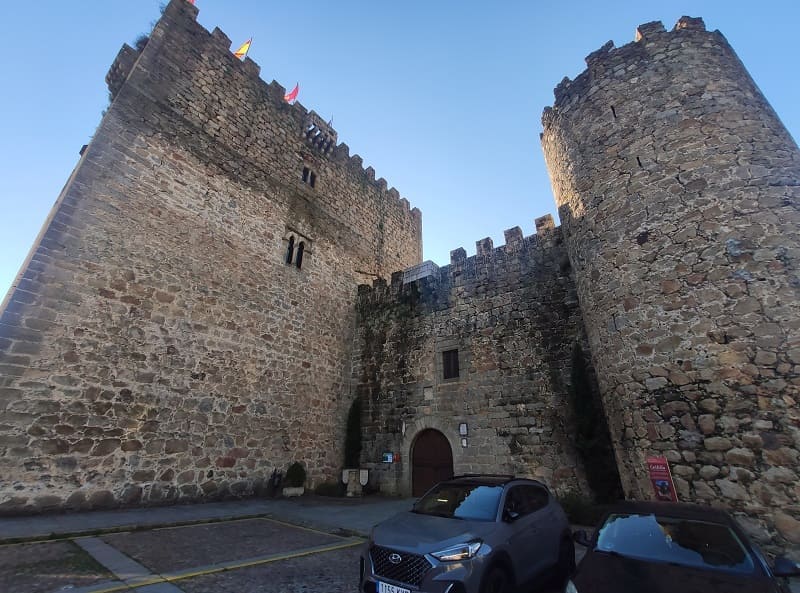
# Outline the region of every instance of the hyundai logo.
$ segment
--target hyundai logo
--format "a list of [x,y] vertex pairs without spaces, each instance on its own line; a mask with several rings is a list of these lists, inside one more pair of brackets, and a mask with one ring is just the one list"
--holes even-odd
[[389,559],[391,563],[396,565],[402,562],[402,558],[400,555],[396,553],[392,553],[389,557]]

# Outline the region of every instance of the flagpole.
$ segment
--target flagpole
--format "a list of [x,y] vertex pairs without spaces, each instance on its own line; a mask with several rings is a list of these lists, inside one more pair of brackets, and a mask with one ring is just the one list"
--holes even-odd
[[245,54],[242,59],[243,61],[246,59],[249,52],[250,47],[251,48],[254,37],[251,37],[250,39],[250,43],[249,43],[246,51]]

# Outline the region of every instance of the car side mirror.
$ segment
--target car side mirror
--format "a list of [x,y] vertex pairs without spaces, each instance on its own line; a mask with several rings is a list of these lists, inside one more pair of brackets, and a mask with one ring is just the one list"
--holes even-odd
[[578,530],[573,533],[573,540],[577,543],[585,547],[591,547],[591,542],[589,536],[585,530]]
[[506,509],[503,512],[503,520],[510,523],[515,521],[521,516],[517,512]]
[[777,577],[791,577],[800,575],[800,566],[785,556],[780,556],[775,559],[773,566],[773,574]]

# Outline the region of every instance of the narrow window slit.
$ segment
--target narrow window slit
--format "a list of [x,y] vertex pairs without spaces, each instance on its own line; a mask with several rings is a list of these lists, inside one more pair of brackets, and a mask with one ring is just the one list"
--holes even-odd
[[302,265],[303,255],[305,247],[305,243],[301,240],[297,249],[297,254],[295,263],[297,268],[300,269]]
[[616,111],[614,106],[612,105],[611,104],[611,109],[614,119],[618,118],[617,117]]
[[286,264],[291,264],[294,256],[294,244],[295,240],[293,234],[289,239],[287,252],[286,257]]
[[302,182],[306,184],[311,186],[312,188],[315,187],[317,175],[313,170],[308,167],[303,166],[302,175]]
[[644,168],[643,167],[640,157],[637,156],[636,159],[638,164],[640,168]]

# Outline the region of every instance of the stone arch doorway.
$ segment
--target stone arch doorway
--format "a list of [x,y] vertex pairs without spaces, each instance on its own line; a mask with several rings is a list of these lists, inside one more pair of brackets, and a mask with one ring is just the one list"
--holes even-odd
[[453,459],[452,450],[447,438],[440,432],[434,429],[424,429],[416,436],[412,448],[412,496],[421,496],[431,487],[438,482],[453,477]]

